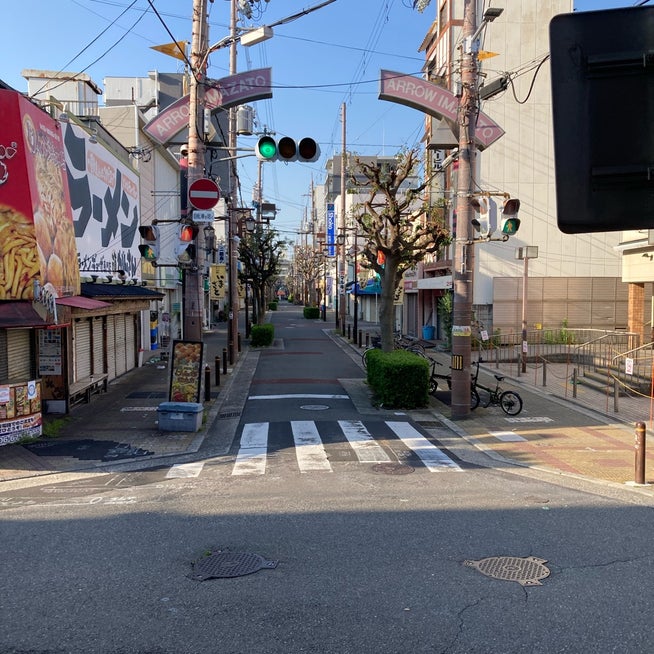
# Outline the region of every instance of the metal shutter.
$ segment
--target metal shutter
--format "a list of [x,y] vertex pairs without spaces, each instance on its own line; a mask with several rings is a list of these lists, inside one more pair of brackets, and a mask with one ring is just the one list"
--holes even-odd
[[9,381],[21,381],[31,379],[31,341],[29,329],[13,329],[7,331],[7,376]]
[[126,343],[125,320],[125,314],[115,316],[115,354],[116,376],[120,376],[126,372]]
[[126,369],[130,370],[136,367],[137,363],[136,355],[137,349],[136,339],[135,318],[134,314],[127,314],[125,317],[125,325],[126,335],[125,339],[126,347]]
[[109,381],[113,380],[116,376],[116,360],[115,337],[115,316],[109,315],[107,318],[107,331],[106,335],[107,345],[107,372]]
[[89,320],[85,319],[76,319],[73,328],[73,345],[74,367],[74,381],[78,381],[91,375],[91,328]]
[[104,373],[104,340],[103,317],[95,317],[92,322],[92,341],[93,361],[92,370],[93,374],[100,374]]

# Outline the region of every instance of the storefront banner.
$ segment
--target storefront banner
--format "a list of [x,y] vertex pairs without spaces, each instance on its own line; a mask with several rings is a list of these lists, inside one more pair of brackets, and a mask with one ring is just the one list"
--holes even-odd
[[186,402],[199,403],[202,377],[203,342],[174,340],[172,346],[171,373],[169,401],[174,402]]

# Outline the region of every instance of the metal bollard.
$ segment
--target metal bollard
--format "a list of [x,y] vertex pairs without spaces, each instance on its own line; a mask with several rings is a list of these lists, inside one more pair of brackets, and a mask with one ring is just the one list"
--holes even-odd
[[211,397],[211,373],[210,366],[206,364],[205,369],[204,381],[205,385],[205,400],[206,402],[210,401]]
[[365,342],[366,350],[369,346],[369,338],[370,336],[368,332],[366,332],[365,338]]
[[349,323],[347,326],[347,339],[350,340],[351,340],[351,326]]
[[645,485],[645,465],[646,443],[646,424],[643,422],[636,423],[635,440],[635,483],[641,485]]
[[362,330],[359,330],[358,333],[358,347],[361,348],[362,346]]
[[577,398],[577,370],[576,367],[573,371],[572,381],[573,391],[573,398]]
[[242,350],[241,347],[241,334],[242,333],[238,332],[237,337],[237,350],[240,354]]
[[227,348],[223,348],[222,352],[223,366],[223,374],[226,375],[227,373],[227,358],[228,354],[227,352]]
[[220,386],[220,358],[219,356],[215,356],[215,384],[216,386]]
[[619,384],[617,379],[614,379],[613,397],[614,403],[614,412],[617,413],[619,412]]
[[547,361],[543,360],[543,368],[542,381],[542,385],[543,387],[547,386]]

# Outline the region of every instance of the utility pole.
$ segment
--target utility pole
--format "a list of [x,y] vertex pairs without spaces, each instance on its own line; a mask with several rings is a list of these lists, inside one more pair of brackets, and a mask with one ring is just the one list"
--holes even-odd
[[[340,301],[339,305],[341,330],[342,335],[345,335],[346,305],[345,280],[346,264],[345,253],[346,243],[345,245],[346,224],[345,220],[346,206],[346,181],[345,177],[346,171],[346,104],[342,103],[341,114],[342,112],[342,148],[340,178],[340,199],[339,232],[343,235],[342,242],[337,247],[338,258],[340,267],[338,271],[338,292],[340,296]],[[338,237],[336,242],[339,243]]]
[[[188,187],[196,180],[203,176],[205,161],[205,147],[202,133],[204,120],[204,83],[206,70],[203,58],[208,43],[207,0],[194,0],[193,7],[190,84],[188,150]],[[202,341],[203,296],[201,266],[203,250],[199,242],[196,247],[196,262],[185,271],[184,306],[184,339]],[[201,239],[199,232],[197,239]]]
[[[478,107],[477,78],[477,58],[474,50],[463,45],[461,52],[461,92],[458,110],[459,146],[456,215],[454,231],[453,280],[452,372],[452,418],[466,418],[470,412],[471,358],[471,328],[474,258],[474,247],[469,236],[471,213],[470,201],[473,193],[476,161],[475,128]],[[476,33],[476,0],[464,0],[463,44]]]

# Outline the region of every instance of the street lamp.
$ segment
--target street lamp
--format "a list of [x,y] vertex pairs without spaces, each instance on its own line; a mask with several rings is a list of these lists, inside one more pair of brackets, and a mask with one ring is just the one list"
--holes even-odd
[[515,259],[524,261],[523,273],[521,323],[522,321],[522,355],[521,353],[522,372],[525,373],[526,369],[528,349],[527,334],[527,322],[526,318],[528,275],[528,263],[529,259],[538,258],[538,246],[526,246],[517,248],[515,252]]

